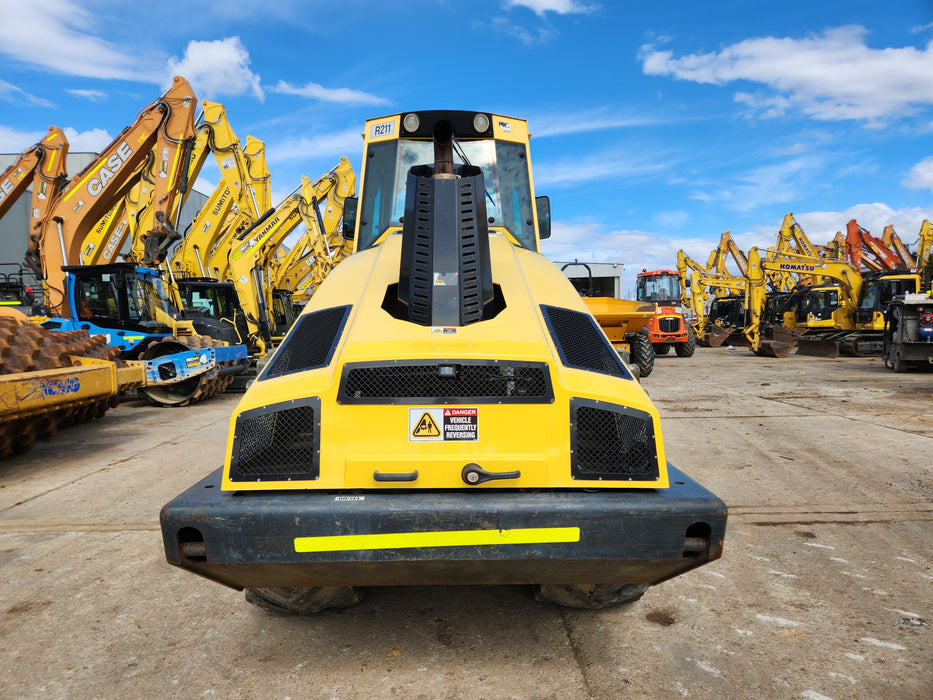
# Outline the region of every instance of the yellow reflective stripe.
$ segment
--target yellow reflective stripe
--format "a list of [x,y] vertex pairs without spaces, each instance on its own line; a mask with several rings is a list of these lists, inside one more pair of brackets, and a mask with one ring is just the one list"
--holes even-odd
[[93,170],[80,180],[76,186],[64,197],[63,201],[67,201],[72,196],[88,182],[93,177],[99,173],[99,169],[107,162],[105,160],[99,167]]
[[413,548],[426,547],[558,543],[580,542],[580,529],[576,527],[559,527],[555,528],[528,528],[505,530],[482,530],[448,531],[310,537],[295,538],[294,543],[296,553]]
[[181,156],[181,153],[184,149],[180,146],[175,147],[175,152],[169,174],[169,182],[174,182],[175,173]]

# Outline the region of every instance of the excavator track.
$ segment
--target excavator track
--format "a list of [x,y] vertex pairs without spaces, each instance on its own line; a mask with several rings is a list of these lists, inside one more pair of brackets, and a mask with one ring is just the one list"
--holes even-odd
[[[215,369],[207,372],[174,384],[145,387],[144,392],[151,403],[162,406],[184,407],[224,392],[234,380],[234,374],[219,374]],[[194,336],[183,336],[153,341],[147,346],[141,357],[147,360],[182,351],[214,347],[223,347],[225,343],[204,334]]]
[[[16,375],[42,370],[72,367],[71,356],[115,361],[120,351],[108,346],[103,337],[92,337],[85,331],[60,332],[47,330],[35,324],[25,324],[11,318],[0,318],[0,375]],[[39,440],[47,440],[55,436],[59,428],[74,425],[102,417],[109,408],[116,405],[115,397],[51,410],[47,412],[6,421],[0,423],[0,458],[27,451]]]

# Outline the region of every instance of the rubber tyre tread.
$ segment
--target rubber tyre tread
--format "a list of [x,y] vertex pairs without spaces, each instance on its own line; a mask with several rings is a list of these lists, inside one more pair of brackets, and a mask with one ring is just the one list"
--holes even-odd
[[360,603],[363,597],[361,589],[353,587],[313,587],[293,588],[282,587],[278,588],[244,588],[245,598],[249,603],[274,612],[293,615],[309,615],[328,609],[340,609],[352,607]]
[[631,362],[637,365],[640,373],[640,377],[646,377],[650,375],[653,369],[655,360],[655,351],[653,346],[647,333],[641,331],[632,335],[630,344],[631,352]]
[[696,347],[697,341],[695,333],[692,327],[688,325],[687,327],[688,337],[687,341],[683,343],[679,343],[675,344],[675,351],[678,357],[685,358],[693,356]]
[[658,343],[652,344],[656,355],[664,355],[668,354],[671,348],[671,345],[666,343]]
[[541,602],[551,603],[564,607],[579,609],[595,610],[633,603],[640,599],[651,584],[540,584],[535,593],[535,599]]

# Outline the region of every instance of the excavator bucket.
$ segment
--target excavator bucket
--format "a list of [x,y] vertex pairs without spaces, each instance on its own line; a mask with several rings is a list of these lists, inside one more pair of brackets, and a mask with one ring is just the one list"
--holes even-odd
[[712,326],[697,338],[697,344],[702,347],[709,347],[713,348],[722,346],[731,333],[727,330],[718,326]]
[[816,338],[809,339],[804,336],[798,341],[797,350],[798,355],[834,358],[839,356],[840,352],[840,342],[835,340],[831,340]]
[[786,358],[794,348],[798,346],[800,337],[807,329],[787,328],[780,326],[774,326],[766,329],[765,336],[761,339],[758,349],[754,350],[755,354],[763,357]]
[[720,347],[732,333],[731,329],[724,328],[715,324],[710,324],[702,334],[698,338],[698,344],[702,347],[712,347],[710,348]]
[[769,340],[764,340],[760,342],[758,349],[753,352],[757,355],[763,357],[782,358],[787,357],[794,348],[795,344],[783,341]]

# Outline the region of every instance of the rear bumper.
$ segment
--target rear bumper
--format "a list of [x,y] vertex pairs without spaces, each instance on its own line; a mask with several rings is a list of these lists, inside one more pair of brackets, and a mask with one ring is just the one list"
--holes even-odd
[[663,490],[549,491],[462,490],[452,491],[343,493],[299,491],[277,492],[224,492],[220,490],[221,474],[219,469],[165,505],[160,516],[166,555],[168,562],[234,588],[265,587],[568,583],[656,583],[721,557],[727,514],[724,502],[669,464],[671,488]]

